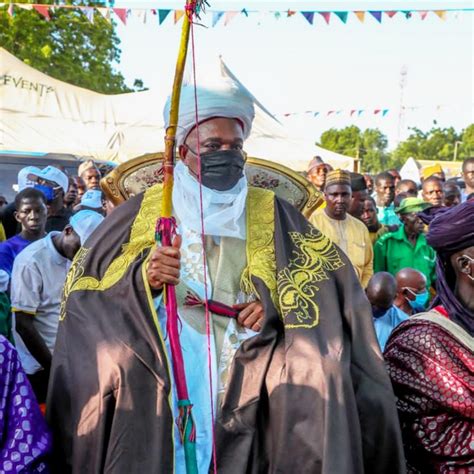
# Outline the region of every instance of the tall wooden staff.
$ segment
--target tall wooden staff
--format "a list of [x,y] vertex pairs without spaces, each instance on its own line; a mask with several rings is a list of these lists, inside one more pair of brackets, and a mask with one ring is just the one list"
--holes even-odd
[[[186,0],[185,12],[184,18],[172,92],[171,101],[169,125],[166,131],[164,161],[163,165],[164,171],[164,177],[161,216],[157,223],[156,230],[156,240],[164,246],[170,246],[176,233],[176,224],[172,214],[172,201],[173,179],[175,159],[176,137],[178,122],[180,95],[186,61],[191,25],[193,18],[203,6],[205,0]],[[177,304],[175,289],[174,285],[164,285],[164,294],[167,316],[167,333],[169,338],[174,378],[177,393],[179,414],[177,422],[185,453],[186,469],[187,474],[198,474],[196,454],[196,430],[192,414],[192,404],[189,398],[183,357],[179,334]]]

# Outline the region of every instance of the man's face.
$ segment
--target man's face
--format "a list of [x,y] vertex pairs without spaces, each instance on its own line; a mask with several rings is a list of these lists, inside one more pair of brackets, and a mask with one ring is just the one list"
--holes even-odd
[[416,213],[408,213],[410,214],[405,214],[400,217],[405,226],[405,230],[406,234],[416,236],[420,235],[424,229],[424,225],[422,221]]
[[442,186],[441,182],[437,181],[425,181],[422,194],[424,201],[428,202],[434,206],[441,206],[443,203],[443,199],[444,195]]
[[351,199],[351,188],[349,185],[339,184],[333,184],[325,189],[326,209],[329,217],[340,220],[345,218],[350,205]]
[[368,199],[364,201],[363,208],[361,216],[361,219],[370,231],[376,230],[378,226],[377,214],[377,210],[374,204],[371,200]]
[[317,188],[321,190],[324,189],[327,174],[329,170],[329,167],[324,164],[322,164],[312,169],[308,174],[308,178]]
[[444,189],[444,206],[449,207],[453,207],[461,203],[461,196],[460,189],[456,186],[446,186]]
[[21,225],[23,231],[34,233],[40,233],[44,231],[47,215],[47,208],[42,199],[34,198],[26,198],[21,201],[19,208],[15,213],[15,218]]
[[389,179],[381,179],[376,186],[376,190],[378,201],[382,206],[389,206],[392,202],[394,198],[395,186],[393,178]]
[[[237,150],[242,151],[244,138],[242,127],[238,121],[234,119],[224,118],[214,118],[199,124],[199,137],[200,151],[201,155],[211,152],[222,150]],[[196,154],[198,151],[198,136],[196,128],[190,132],[185,141],[185,145],[181,145],[179,149],[180,157],[187,166],[191,173],[197,178],[199,175],[199,161]]]
[[81,176],[84,181],[85,185],[88,190],[91,189],[100,189],[100,182],[101,176],[99,171],[95,168],[89,168]]
[[473,190],[474,186],[474,162],[470,161],[471,162],[467,162],[464,166],[463,173],[462,173],[466,186]]
[[417,197],[418,193],[418,191],[415,183],[411,182],[405,182],[400,184],[399,185],[395,191],[395,195],[402,194],[402,193],[407,195],[407,197]]
[[64,202],[68,205],[72,205],[77,200],[78,190],[77,186],[74,180],[75,179],[70,178],[69,181],[69,185],[68,190],[64,198]]
[[407,279],[406,284],[404,288],[402,288],[403,295],[409,300],[414,301],[417,294],[424,293],[426,290],[426,279],[421,275],[413,274],[413,276]]
[[359,191],[352,191],[352,197],[348,213],[350,214],[360,220],[364,209],[364,204],[367,199],[368,195],[368,190],[363,190]]

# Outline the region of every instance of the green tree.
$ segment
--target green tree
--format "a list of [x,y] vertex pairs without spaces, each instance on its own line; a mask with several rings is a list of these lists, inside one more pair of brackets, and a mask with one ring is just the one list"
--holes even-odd
[[454,159],[456,153],[456,159],[464,159],[471,155],[474,151],[474,123],[458,134],[453,127],[445,128],[435,127],[428,131],[424,132],[417,128],[412,128],[411,133],[407,139],[399,144],[392,154],[392,158],[394,162],[403,162],[410,157],[420,160],[432,160],[449,161]]
[[388,143],[386,136],[379,129],[367,129],[362,131],[356,126],[349,126],[342,129],[337,129],[333,128],[326,131],[321,135],[319,146],[345,155],[361,159],[361,169],[370,172],[378,172],[391,166],[390,157],[386,150]]
[[[108,22],[96,11],[94,23],[90,22],[82,11],[72,8],[58,8],[49,10],[51,20],[48,21],[35,10],[26,10],[15,6],[13,18],[8,13],[7,5],[0,10],[0,45],[27,64],[57,79],[98,92],[110,94],[128,92],[133,90],[126,86],[123,76],[114,69],[114,64],[119,62],[121,52],[118,46],[120,41],[114,30],[114,25]],[[105,6],[99,2],[81,2],[81,6]],[[68,0],[66,4],[73,5],[78,4],[77,0]],[[37,3],[48,4],[52,3],[38,0],[33,0]],[[33,3],[29,0],[25,1],[19,3]]]

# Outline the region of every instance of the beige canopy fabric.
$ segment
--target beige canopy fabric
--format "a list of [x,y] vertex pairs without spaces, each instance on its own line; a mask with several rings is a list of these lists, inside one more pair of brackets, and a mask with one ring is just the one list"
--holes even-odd
[[[104,95],[54,79],[32,68],[0,48],[0,151],[60,153],[110,161],[123,162],[146,153],[164,151],[164,126],[162,112],[168,91],[153,90],[115,95]],[[251,156],[260,157],[303,171],[312,157],[318,155],[335,167],[353,170],[354,159],[314,146],[314,140],[304,140],[290,136],[282,125],[255,99],[256,115],[251,136],[246,144],[246,150]],[[240,87],[244,87],[221,60],[217,74],[235,81]]]

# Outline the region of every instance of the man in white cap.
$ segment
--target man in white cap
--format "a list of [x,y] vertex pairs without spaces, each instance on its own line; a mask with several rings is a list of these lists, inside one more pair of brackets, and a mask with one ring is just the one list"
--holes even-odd
[[81,211],[72,217],[70,222],[62,232],[52,231],[45,237],[31,244],[17,256],[14,263],[11,280],[11,302],[15,323],[14,337],[21,361],[39,402],[45,402],[50,368],[57,332],[63,287],[70,264],[80,247],[104,218],[94,211]]
[[48,217],[46,227],[46,232],[57,231],[62,231],[68,223],[71,215],[71,211],[64,207],[64,199],[69,187],[69,180],[66,174],[59,169],[53,166],[48,166],[42,169],[38,169],[30,172],[29,178],[37,181],[34,187],[40,189],[45,195],[47,199],[48,213]]
[[[244,174],[244,140],[249,136],[254,113],[252,97],[231,82],[218,89],[198,88],[199,126],[195,124],[194,91],[189,85],[182,90],[177,141],[180,160],[176,166],[172,206],[179,233],[170,247],[155,246],[155,224],[161,213],[162,185],[155,185],[117,208],[77,255],[64,290],[65,299],[51,373],[47,415],[54,432],[58,472],[185,473],[184,450],[175,421],[180,413],[172,370],[166,311],[162,296],[163,284],[175,285],[180,319],[180,338],[194,422],[198,471],[205,474],[213,469],[212,454],[214,445],[218,473],[271,472],[360,473],[375,470],[386,473],[404,472],[404,458],[392,390],[375,337],[370,308],[347,257],[288,203],[266,190],[249,187]],[[203,203],[204,236],[200,216],[200,193]],[[206,298],[210,320],[206,330]]]

